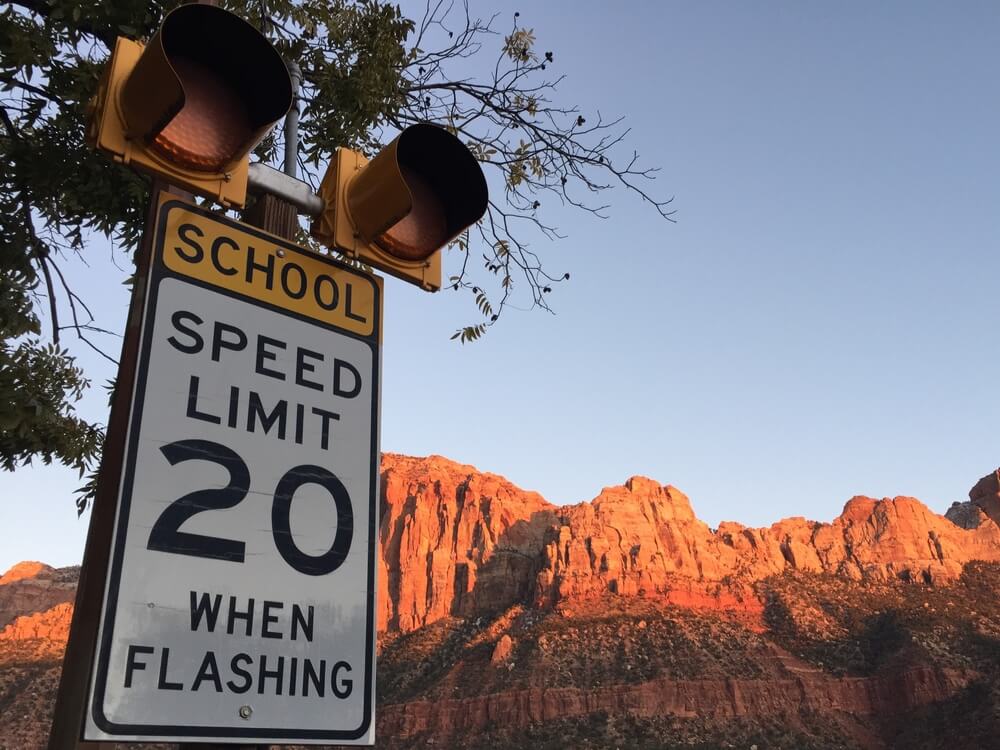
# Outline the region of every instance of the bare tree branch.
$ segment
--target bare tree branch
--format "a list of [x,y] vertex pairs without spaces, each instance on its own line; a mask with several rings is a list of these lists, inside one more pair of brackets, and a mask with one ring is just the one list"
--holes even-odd
[[[60,330],[58,316],[57,299],[50,272],[48,267],[49,255],[48,247],[40,240],[35,229],[31,208],[31,194],[23,184],[19,186],[21,215],[29,241],[29,250],[43,276],[48,301],[53,343],[58,347]],[[10,139],[15,140],[21,137],[5,109],[0,108],[0,118]]]

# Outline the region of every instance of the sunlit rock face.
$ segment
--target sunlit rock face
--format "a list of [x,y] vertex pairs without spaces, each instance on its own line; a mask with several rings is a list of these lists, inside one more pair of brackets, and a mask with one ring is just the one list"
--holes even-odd
[[447,615],[463,615],[507,606],[530,593],[547,533],[555,525],[556,509],[536,493],[523,491],[501,477],[436,456],[419,459],[385,453],[382,466],[382,496],[378,582],[379,591],[378,628],[408,632]]
[[[727,521],[714,530],[696,517],[688,497],[675,487],[638,476],[604,490],[593,500],[570,506],[552,506],[536,493],[522,490],[503,478],[436,456],[420,459],[388,454],[383,458],[379,570],[379,629],[407,632],[445,617],[500,611],[519,601],[550,607],[565,599],[609,593],[622,596],[656,596],[677,602],[728,608],[759,608],[750,584],[786,571],[833,574],[860,581],[954,581],[969,560],[1000,561],[1000,526],[995,522],[957,524],[910,497],[876,499],[860,496],[848,500],[841,515],[829,524],[791,517],[764,528],[751,528]],[[986,519],[994,501],[1000,518],[1000,491],[994,474],[978,483],[972,497]]]

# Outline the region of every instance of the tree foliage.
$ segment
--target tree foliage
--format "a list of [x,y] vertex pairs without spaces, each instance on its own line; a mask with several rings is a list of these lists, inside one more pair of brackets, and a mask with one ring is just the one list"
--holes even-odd
[[[641,166],[635,153],[623,149],[628,132],[618,120],[607,121],[556,101],[559,74],[555,54],[539,47],[534,33],[516,14],[506,31],[498,31],[498,19],[478,20],[463,6],[429,0],[422,17],[413,21],[385,0],[259,0],[253,3],[220,3],[255,24],[302,73],[299,163],[303,177],[316,185],[329,155],[340,145],[373,154],[406,125],[427,120],[445,126],[467,143],[487,171],[492,193],[487,217],[452,244],[450,288],[470,294],[476,319],[459,328],[453,337],[463,342],[479,339],[513,300],[549,311],[548,294],[570,274],[546,271],[531,242],[561,235],[543,216],[551,201],[605,216],[604,191],[625,186],[669,220],[671,202],[654,199],[645,188],[654,171]],[[173,5],[149,0],[11,0],[0,13],[0,157],[7,166],[0,181],[0,402],[0,461],[6,469],[37,456],[83,468],[99,449],[100,430],[75,417],[72,406],[87,383],[64,348],[67,336],[108,356],[105,333],[60,270],[73,252],[89,259],[92,237],[103,234],[125,249],[135,248],[143,225],[147,180],[89,150],[83,141],[87,107],[117,35],[148,39]],[[256,157],[275,162],[282,141],[278,130],[258,145]],[[50,323],[44,336],[39,325],[39,306]]]

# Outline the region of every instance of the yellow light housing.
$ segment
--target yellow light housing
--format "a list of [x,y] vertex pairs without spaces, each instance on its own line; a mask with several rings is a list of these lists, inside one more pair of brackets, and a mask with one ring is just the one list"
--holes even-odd
[[214,5],[186,4],[169,13],[147,46],[120,37],[97,98],[91,135],[94,145],[121,161],[224,204],[242,206],[245,202],[248,154],[290,107],[292,94],[288,72],[276,49],[246,21]]
[[338,150],[319,189],[327,207],[312,225],[312,233],[320,242],[339,249],[393,275],[432,291],[441,288],[441,249],[484,215],[488,204],[488,192],[485,178],[476,159],[458,138],[444,129],[430,124],[418,124],[408,128],[369,162],[356,152],[345,149]]

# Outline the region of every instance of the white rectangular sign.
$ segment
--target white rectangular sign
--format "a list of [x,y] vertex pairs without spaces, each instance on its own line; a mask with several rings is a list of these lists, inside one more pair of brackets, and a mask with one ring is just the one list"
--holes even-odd
[[378,488],[379,341],[381,287],[376,279],[252,229],[173,200],[160,206],[110,565],[84,738],[106,740],[369,744],[374,742],[374,573]]

